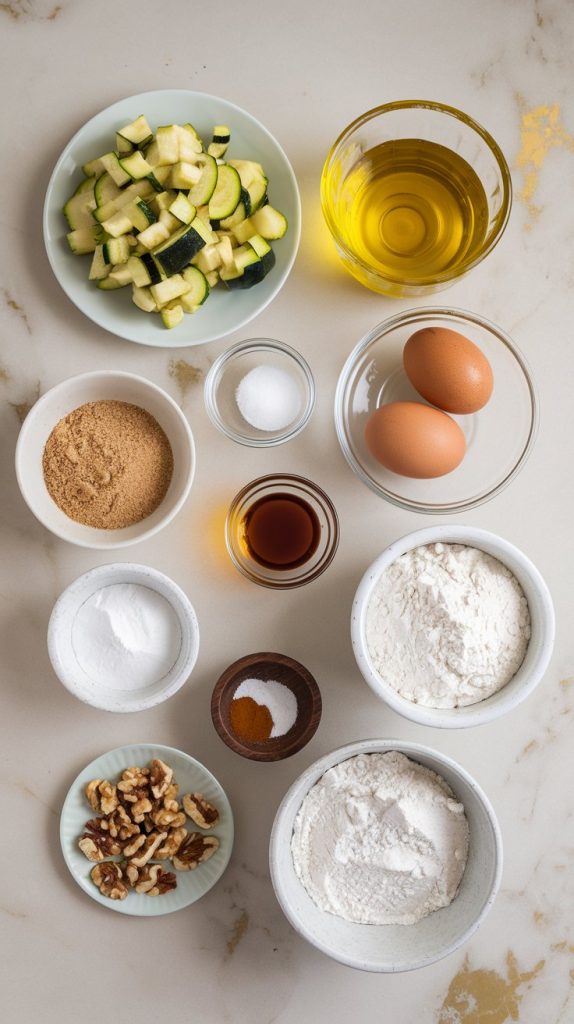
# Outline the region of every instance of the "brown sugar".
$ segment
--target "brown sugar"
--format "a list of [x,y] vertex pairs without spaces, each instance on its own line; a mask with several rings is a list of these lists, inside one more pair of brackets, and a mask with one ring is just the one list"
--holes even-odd
[[120,529],[135,524],[153,513],[165,496],[173,474],[173,454],[169,440],[157,421],[150,413],[133,404],[114,400],[102,400],[83,404],[60,420],[50,434],[43,453],[43,471],[47,488],[53,500],[66,515],[83,525],[107,529]]

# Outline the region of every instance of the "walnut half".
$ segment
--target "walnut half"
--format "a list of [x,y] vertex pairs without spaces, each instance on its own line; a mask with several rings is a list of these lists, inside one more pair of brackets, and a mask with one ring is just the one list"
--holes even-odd
[[208,829],[215,827],[219,820],[219,813],[216,807],[204,798],[202,794],[196,792],[189,794],[185,794],[182,798],[183,807],[185,812],[192,821],[201,828]]
[[94,866],[90,873],[92,879],[103,895],[114,900],[122,900],[126,898],[128,894],[128,889],[122,877],[122,870],[120,866],[117,862],[103,862]]
[[175,874],[166,870],[159,864],[149,864],[139,869],[129,862],[125,868],[125,873],[136,892],[152,896],[161,895],[176,888],[177,884]]
[[176,869],[186,871],[196,869],[200,863],[207,861],[216,851],[219,847],[219,841],[217,837],[212,835],[205,836],[198,833],[189,833],[180,846],[177,852],[172,858],[173,864]]

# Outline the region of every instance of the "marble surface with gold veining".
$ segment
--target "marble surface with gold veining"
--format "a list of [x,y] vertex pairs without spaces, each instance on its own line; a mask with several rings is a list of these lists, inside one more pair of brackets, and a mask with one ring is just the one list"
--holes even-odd
[[[342,1024],[359,1019],[402,1024],[570,1024],[574,1019],[574,842],[572,793],[574,706],[572,508],[574,250],[574,6],[570,0],[382,0],[200,4],[69,0],[16,0],[0,4],[0,53],[3,72],[0,303],[1,532],[0,636],[2,693],[0,772],[2,823],[0,1013],[5,1024],[92,1024],[123,1019],[211,1024]],[[527,356],[540,392],[541,424],[535,450],[519,477],[497,499],[455,520],[494,530],[527,551],[550,584],[557,612],[557,645],[549,670],[535,694],[507,717],[473,731],[441,731],[410,725],[385,708],[362,682],[352,655],[348,626],[351,597],[366,566],[391,540],[430,521],[385,504],[355,479],[339,451],[331,421],[336,376],[351,347],[375,322],[413,303],[384,299],[360,288],[339,266],[322,223],[317,188],[323,157],[342,126],[379,102],[412,97],[442,100],[466,110],[493,133],[511,164],[516,197],[504,239],[484,263],[440,298],[478,312],[505,328]],[[41,208],[50,170],[67,140],[90,116],[123,96],[156,88],[190,88],[224,96],[255,114],[283,143],[301,184],[304,222],[300,256],[282,293],[246,331],[201,348],[162,351],[138,347],[99,330],[68,302],[47,265],[41,237]],[[195,433],[199,465],[190,500],[170,528],[124,555],[159,568],[185,588],[201,621],[201,652],[190,682],[166,705],[134,716],[109,715],[78,703],[58,683],[47,660],[46,629],[51,607],[64,586],[86,569],[113,559],[60,542],[39,525],[20,499],[12,464],[19,425],[38,396],[68,375],[102,367],[133,371],[154,379],[180,403]],[[465,948],[415,975],[382,976],[357,973],[328,960],[294,933],[275,902],[267,869],[268,836],[275,809],[287,786],[311,761],[341,743],[374,735],[418,740],[458,758],[485,788],[499,816],[506,851],[502,890],[486,922]],[[157,741],[187,750],[206,764],[225,786],[236,814],[237,838],[231,865],[219,885],[198,904],[174,915],[147,920],[123,918],[89,901],[69,877],[58,846],[59,811],[69,785],[82,766],[108,748],[136,741]],[[258,589],[235,572],[224,550],[221,525],[232,495],[250,478],[273,470],[299,472],[318,480],[335,500],[342,524],[341,548],[328,572],[312,586],[281,594]],[[202,381],[211,363],[230,343],[251,336],[275,336],[302,350],[317,377],[318,404],[310,426],[294,442],[269,452],[238,448],[212,428],[203,406]],[[288,761],[268,765],[243,762],[220,742],[210,723],[209,700],[214,681],[229,662],[256,649],[280,650],[304,662],[319,680],[324,702],[323,721],[310,746]]]

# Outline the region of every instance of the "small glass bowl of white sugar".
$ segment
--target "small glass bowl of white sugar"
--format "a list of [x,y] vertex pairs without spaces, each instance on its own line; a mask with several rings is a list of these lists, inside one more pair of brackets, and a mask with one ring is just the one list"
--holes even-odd
[[204,397],[207,411],[212,421],[221,432],[238,443],[253,447],[271,447],[292,439],[304,429],[311,415],[315,401],[315,387],[311,370],[302,356],[292,347],[273,339],[257,338],[238,343],[223,353],[213,364],[205,380]]
[[48,650],[53,669],[64,686],[78,699],[97,708],[113,712],[133,712],[148,709],[166,700],[184,686],[195,664],[199,648],[199,627],[193,606],[181,588],[167,576],[147,566],[130,563],[114,563],[92,569],[71,583],[58,598],[51,615],[48,630]]

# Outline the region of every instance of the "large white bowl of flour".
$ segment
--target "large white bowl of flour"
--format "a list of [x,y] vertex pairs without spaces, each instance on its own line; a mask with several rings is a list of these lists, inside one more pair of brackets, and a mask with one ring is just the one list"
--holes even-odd
[[[346,965],[366,971],[390,973],[412,970],[426,966],[448,955],[468,940],[482,922],[494,900],[500,884],[503,857],[500,830],[490,802],[476,782],[462,767],[445,755],[417,743],[373,739],[351,743],[328,754],[310,766],[291,786],[279,807],[272,830],[270,844],[270,872],[277,899],[290,923],[304,938],[328,956]],[[391,752],[408,757],[414,768],[433,771],[452,791],[459,810],[462,803],[468,827],[468,848],[465,868],[451,903],[412,923],[359,923],[319,905],[309,892],[300,868],[300,810],[325,782],[325,773],[342,769],[353,759]],[[352,900],[361,903],[359,884],[368,889],[369,879],[365,872],[365,857],[360,855],[360,818],[365,800],[351,800],[355,806],[351,818],[354,834],[352,841],[338,835],[332,842],[324,842],[325,819],[316,819],[317,833],[313,855],[324,858],[324,877],[331,895],[342,884],[338,869],[346,867]],[[387,863],[391,896],[394,876],[396,885],[404,885],[405,864],[394,864],[397,851],[381,840],[379,849],[367,857],[372,866],[372,900],[366,902],[381,909],[381,889],[385,887],[380,864]],[[411,844],[425,843],[422,833],[432,833],[432,821],[423,825],[426,810],[421,806]],[[399,800],[395,809],[387,807],[389,800],[381,794],[381,816],[386,813],[403,818]],[[432,875],[435,866],[429,864],[427,874]],[[341,908],[348,916],[349,902]],[[414,856],[412,865],[421,872]],[[434,836],[433,850],[440,846]]]
[[486,723],[509,711],[529,695],[545,675],[554,645],[555,621],[551,593],[537,568],[523,552],[497,534],[465,526],[440,526],[419,530],[392,543],[369,567],[357,589],[351,614],[351,637],[357,665],[370,688],[395,711],[411,721],[441,728],[460,728]]

